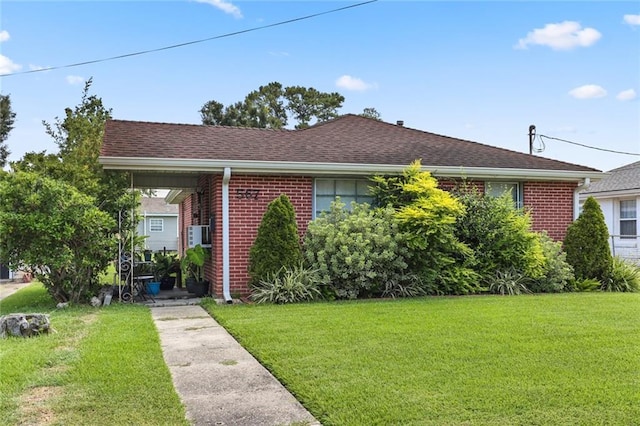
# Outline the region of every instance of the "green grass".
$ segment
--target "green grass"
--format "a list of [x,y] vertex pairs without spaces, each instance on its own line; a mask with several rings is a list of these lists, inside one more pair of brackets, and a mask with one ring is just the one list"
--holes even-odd
[[55,332],[48,335],[28,339],[12,338],[0,342],[0,418],[3,425],[33,424],[70,425],[109,425],[124,424],[147,425],[187,425],[184,409],[173,387],[169,371],[164,362],[158,336],[148,308],[142,306],[117,304],[102,308],[73,307],[65,310],[57,310],[41,285],[35,283],[1,301],[0,308],[3,314],[11,312],[48,312]]
[[510,297],[490,296],[290,305],[207,306],[215,318],[283,382],[324,425],[623,425],[640,424],[640,294],[585,293]]

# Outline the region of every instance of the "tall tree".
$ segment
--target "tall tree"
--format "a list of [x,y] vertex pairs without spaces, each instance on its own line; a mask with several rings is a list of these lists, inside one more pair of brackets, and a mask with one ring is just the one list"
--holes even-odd
[[322,122],[337,116],[337,110],[342,107],[345,98],[338,93],[324,93],[312,88],[308,88],[297,86],[283,88],[279,82],[272,82],[248,94],[243,101],[237,102],[226,107],[220,102],[213,100],[206,102],[200,110],[203,124],[280,129],[287,125],[289,114],[297,121],[296,128],[308,127],[313,119]]
[[13,169],[17,170],[41,173],[47,176],[62,180],[74,186],[81,192],[95,199],[97,207],[106,212],[114,219],[118,217],[118,212],[129,207],[134,198],[130,194],[127,174],[122,172],[105,171],[98,161],[106,121],[111,118],[111,109],[105,108],[101,98],[90,93],[92,78],[85,83],[80,104],[72,108],[66,108],[64,119],[56,118],[53,124],[43,121],[46,133],[53,138],[59,149],[58,154],[28,153],[20,161],[13,163]]
[[4,167],[6,164],[8,156],[10,152],[5,142],[11,130],[12,130],[16,114],[11,110],[11,101],[9,95],[0,95],[0,168]]
[[366,107],[368,108],[364,108],[362,113],[358,115],[363,117],[370,118],[380,121],[381,119],[381,115],[375,108],[371,107]]

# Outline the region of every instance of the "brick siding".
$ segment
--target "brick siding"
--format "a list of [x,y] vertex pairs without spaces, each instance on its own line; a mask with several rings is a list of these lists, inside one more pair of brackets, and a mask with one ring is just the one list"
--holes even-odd
[[577,187],[577,183],[565,182],[524,182],[523,205],[531,211],[534,231],[547,231],[548,235],[555,240],[560,241],[564,239],[567,228],[573,220],[574,214],[574,191]]
[[[230,292],[234,295],[247,295],[249,291],[248,258],[250,249],[256,237],[258,228],[268,204],[282,193],[287,194],[294,206],[299,233],[301,240],[312,217],[313,201],[313,178],[300,176],[274,176],[232,175],[229,186],[230,248]],[[199,185],[202,194],[194,194],[183,201],[180,207],[180,219],[182,248],[186,249],[187,226],[191,224],[208,224],[212,213],[214,226],[210,261],[205,266],[206,277],[212,282],[211,291],[218,297],[222,296],[223,289],[222,266],[222,175],[209,175],[200,178]],[[524,182],[523,205],[531,211],[533,227],[536,231],[546,230],[554,240],[563,240],[567,228],[573,219],[573,193],[577,184],[568,182]],[[452,191],[460,182],[450,179],[440,179],[439,188]],[[466,184],[484,191],[484,182],[472,181]],[[198,196],[202,205],[198,208]],[[195,218],[194,213],[201,213]]]

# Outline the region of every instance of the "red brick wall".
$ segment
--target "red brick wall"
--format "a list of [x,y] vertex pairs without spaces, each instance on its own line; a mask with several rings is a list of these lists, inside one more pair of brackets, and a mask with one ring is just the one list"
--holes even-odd
[[546,230],[550,237],[556,240],[563,240],[568,226],[573,221],[574,199],[574,191],[577,187],[577,183],[565,182],[524,182],[523,205],[532,212],[533,228],[536,231]]
[[[256,237],[258,228],[267,206],[272,200],[284,193],[290,198],[296,212],[296,217],[300,238],[305,235],[307,224],[312,220],[312,207],[313,179],[309,177],[271,176],[232,175],[229,185],[230,275],[230,293],[248,295],[248,259],[249,251]],[[205,267],[206,276],[212,283],[212,292],[218,296],[222,296],[223,290],[222,265],[223,261],[222,242],[222,175],[211,175],[200,180],[199,185],[204,191],[204,197],[207,203],[202,224],[206,224],[212,211],[214,219],[214,227],[210,262]],[[190,205],[190,200],[195,200],[196,193],[182,204],[186,206]],[[183,231],[186,233],[186,224]],[[193,224],[198,224],[194,219]]]
[[[302,238],[312,217],[313,178],[296,176],[270,176],[232,175],[229,188],[230,242],[230,290],[232,294],[248,295],[248,254],[257,234],[257,230],[268,203],[283,193],[287,194],[294,205],[299,233]],[[534,231],[546,230],[551,237],[557,240],[563,240],[567,226],[573,221],[573,192],[577,184],[566,182],[524,182],[523,205],[531,211]],[[183,245],[186,249],[186,240],[187,226],[193,224],[208,224],[209,216],[213,214],[215,226],[213,232],[211,258],[205,268],[207,278],[212,282],[212,292],[218,296],[222,296],[223,289],[222,268],[222,175],[209,175],[200,179],[199,186],[202,191],[203,217],[193,218],[193,214],[197,209],[197,193],[188,198],[180,205],[181,230]],[[438,183],[441,189],[452,190],[458,182],[449,179],[443,179]],[[480,190],[484,190],[484,182],[475,181],[468,183]],[[255,199],[250,195],[257,193],[248,191],[258,191]]]

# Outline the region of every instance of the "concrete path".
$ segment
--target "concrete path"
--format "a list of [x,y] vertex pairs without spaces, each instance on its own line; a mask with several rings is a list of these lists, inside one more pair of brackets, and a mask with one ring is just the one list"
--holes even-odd
[[16,292],[24,287],[28,286],[30,283],[17,282],[11,281],[4,281],[0,283],[0,300],[5,298]]
[[165,361],[170,370],[175,388],[186,408],[187,418],[195,425],[240,425],[244,426],[297,425],[320,425],[298,401],[222,327],[201,306],[167,306],[151,308],[151,313],[159,333]]

